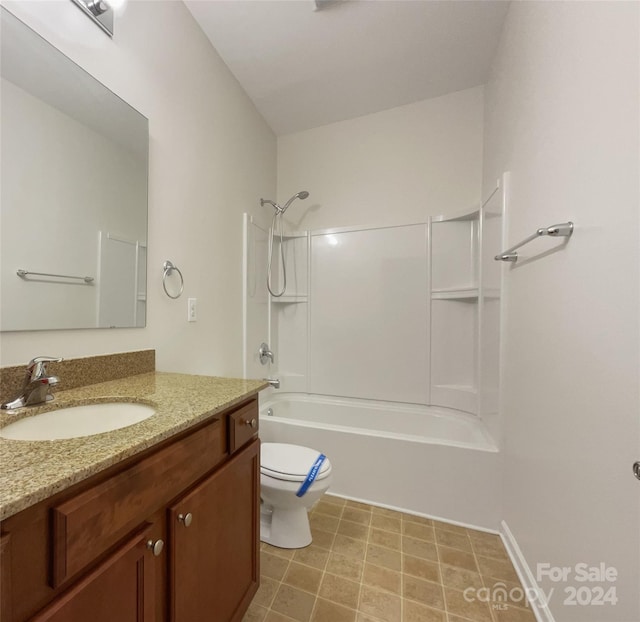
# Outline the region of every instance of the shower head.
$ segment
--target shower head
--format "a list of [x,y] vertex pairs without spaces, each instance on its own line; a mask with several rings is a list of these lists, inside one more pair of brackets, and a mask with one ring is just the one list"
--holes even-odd
[[296,199],[301,199],[303,200],[309,197],[309,192],[305,191],[300,191],[288,200],[286,204],[282,207],[278,204],[273,201],[266,199],[260,199],[261,206],[268,204],[275,208],[277,214],[281,214],[285,212],[293,201]]
[[295,199],[299,199],[303,200],[308,198],[309,196],[309,192],[307,191],[300,191],[290,198],[281,210],[282,213],[286,211],[290,205]]

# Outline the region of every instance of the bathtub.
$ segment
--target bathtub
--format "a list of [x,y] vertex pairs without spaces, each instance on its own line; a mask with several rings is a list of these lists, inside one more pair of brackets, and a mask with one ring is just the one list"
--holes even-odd
[[305,445],[323,452],[330,458],[333,468],[333,483],[330,493],[387,507],[471,526],[494,530],[498,530],[500,513],[499,500],[499,451],[479,417],[443,408],[295,393],[273,393],[260,398],[260,436],[263,442],[281,442]]

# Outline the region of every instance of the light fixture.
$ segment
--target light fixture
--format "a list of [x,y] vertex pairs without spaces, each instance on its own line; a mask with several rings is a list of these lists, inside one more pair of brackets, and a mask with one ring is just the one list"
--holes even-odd
[[86,5],[90,12],[96,17],[106,12],[110,7],[102,0],[92,0],[88,2],[87,1]]
[[79,8],[107,34],[112,38],[114,29],[114,11],[119,9],[125,4],[126,0],[70,0]]

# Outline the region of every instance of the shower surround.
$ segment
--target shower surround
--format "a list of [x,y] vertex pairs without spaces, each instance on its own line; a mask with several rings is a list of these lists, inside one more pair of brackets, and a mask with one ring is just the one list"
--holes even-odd
[[[497,366],[500,300],[500,270],[487,260],[502,241],[502,221],[507,183],[506,176],[482,206],[461,213],[430,218],[426,222],[290,232],[282,237],[287,272],[287,289],[280,298],[266,296],[264,247],[268,233],[247,218],[245,241],[245,325],[256,332],[245,331],[245,373],[279,378],[281,387],[263,398],[262,439],[312,446],[328,454],[336,466],[333,493],[489,529],[497,529],[500,512],[498,481],[500,423],[497,416]],[[264,339],[271,345],[276,360],[267,367],[256,366],[258,316],[263,316]],[[272,272],[276,288],[281,288],[278,271]]]

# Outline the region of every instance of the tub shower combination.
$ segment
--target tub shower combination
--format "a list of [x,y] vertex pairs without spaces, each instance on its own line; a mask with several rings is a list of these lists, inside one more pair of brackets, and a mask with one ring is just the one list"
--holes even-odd
[[[497,403],[500,273],[488,250],[500,246],[506,186],[503,182],[482,206],[454,216],[432,217],[421,223],[283,232],[282,214],[297,199],[307,199],[310,193],[299,191],[282,207],[270,200],[260,201],[275,208],[271,234],[245,217],[245,374],[269,376],[278,387],[261,397],[261,440],[305,446],[326,454],[332,463],[331,493],[383,506],[488,529],[497,529],[499,517],[499,451],[495,439],[500,437]],[[274,339],[272,357],[256,358],[257,345],[254,335]],[[251,371],[246,361],[261,361]]]

